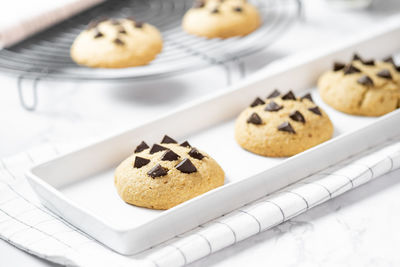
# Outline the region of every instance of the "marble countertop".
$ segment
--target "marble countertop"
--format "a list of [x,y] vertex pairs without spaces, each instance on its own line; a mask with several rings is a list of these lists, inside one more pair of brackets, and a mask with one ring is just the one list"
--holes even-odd
[[[15,78],[1,75],[0,106],[0,157],[10,155],[47,142],[66,143],[86,143],[111,135],[152,119],[200,97],[226,88],[226,78],[224,70],[218,67],[214,67],[195,72],[152,81],[108,83],[87,82],[81,83],[49,81],[41,82],[39,86],[39,102],[38,111],[28,112],[22,109],[19,103]],[[400,223],[400,203],[397,196],[400,191],[399,170],[320,206],[279,226],[212,255],[193,264],[193,266],[263,266],[267,264],[275,266],[400,266],[400,254],[396,252],[400,242],[400,233],[396,228]],[[400,13],[400,2],[396,0],[377,0],[372,9],[354,12],[341,12],[327,9],[322,0],[305,0],[305,19],[295,25],[267,50],[256,56],[248,57],[244,61],[248,75],[272,61],[296,53],[305,53],[329,44],[335,43],[361,31],[365,31],[391,15]],[[9,266],[52,266],[48,263],[30,256],[1,241],[0,246],[0,259]],[[234,81],[240,79],[238,73],[233,73]],[[25,89],[30,89],[28,80]]]

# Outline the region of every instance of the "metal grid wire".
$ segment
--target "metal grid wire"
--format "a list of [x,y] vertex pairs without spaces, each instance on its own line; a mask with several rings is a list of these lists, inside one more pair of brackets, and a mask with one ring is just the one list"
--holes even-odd
[[[47,79],[93,80],[135,79],[169,75],[215,65],[224,65],[229,62],[257,52],[265,48],[282,34],[299,16],[301,9],[300,0],[249,0],[258,7],[262,16],[263,24],[258,30],[248,36],[225,39],[213,39],[209,40],[187,34],[181,28],[181,21],[183,14],[192,6],[193,0],[114,0],[105,2],[56,25],[12,47],[0,51],[0,70],[19,76],[19,84],[22,78]],[[164,41],[164,47],[162,53],[152,62],[146,66],[122,69],[93,69],[79,66],[72,61],[69,55],[70,46],[75,38],[91,20],[104,16],[115,18],[133,16],[139,20],[155,25],[162,33]]]

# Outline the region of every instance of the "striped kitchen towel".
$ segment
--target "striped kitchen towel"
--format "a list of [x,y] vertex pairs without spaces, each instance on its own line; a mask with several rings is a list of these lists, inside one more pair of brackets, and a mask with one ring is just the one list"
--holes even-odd
[[52,213],[42,206],[30,188],[23,174],[33,165],[44,161],[52,157],[69,150],[71,146],[64,146],[48,145],[10,157],[0,159],[0,237],[21,249],[35,255],[63,265],[76,266],[182,266],[192,262],[284,222],[306,211],[311,208],[372,180],[400,167],[400,138],[389,140],[380,146],[371,148],[363,153],[351,157],[324,170],[306,177],[302,180],[277,192],[266,196],[239,209],[209,222],[146,251],[130,257],[121,255],[107,248],[76,228]]

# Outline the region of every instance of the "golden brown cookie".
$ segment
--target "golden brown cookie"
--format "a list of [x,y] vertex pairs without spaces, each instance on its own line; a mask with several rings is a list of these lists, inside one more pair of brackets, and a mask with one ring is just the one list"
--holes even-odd
[[331,138],[333,131],[333,126],[327,114],[320,108],[314,104],[310,94],[305,95],[301,98],[296,98],[294,94],[290,91],[282,96],[276,89],[267,99],[256,98],[251,105],[247,108],[238,116],[235,126],[235,138],[239,145],[247,150],[260,155],[274,157],[282,157],[291,156],[306,150],[323,142]]
[[224,172],[217,162],[204,152],[193,147],[186,141],[180,144],[170,137],[165,136],[160,144],[154,144],[150,148],[144,141],[135,149],[134,153],[120,164],[115,171],[115,185],[119,194],[124,201],[133,205],[155,209],[168,209],[217,187],[224,185]]
[[395,66],[393,59],[389,58],[385,61],[364,60],[355,54],[351,63],[347,64],[336,62],[332,70],[325,73],[319,78],[318,85],[320,96],[327,104],[340,111],[350,114],[368,116],[379,116],[395,110],[399,107],[400,95],[400,68]]
[[153,26],[149,24],[136,21],[132,19],[107,19],[90,23],[86,30],[79,34],[72,45],[70,53],[72,58],[76,63],[90,67],[111,68],[121,68],[145,65],[152,61],[161,51],[163,44],[160,32]]
[[227,38],[237,36],[244,36],[256,30],[261,25],[261,19],[258,11],[255,6],[252,5],[245,0],[197,0],[192,8],[188,10],[183,19],[182,26],[185,31],[191,34],[208,38]]

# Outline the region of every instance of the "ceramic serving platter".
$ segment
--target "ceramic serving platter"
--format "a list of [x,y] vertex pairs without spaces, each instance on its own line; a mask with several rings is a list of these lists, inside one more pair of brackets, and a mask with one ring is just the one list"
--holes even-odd
[[[315,88],[317,77],[324,71],[330,68],[334,60],[348,61],[354,52],[373,58],[380,58],[400,51],[400,18],[389,21],[381,27],[370,31],[368,35],[359,36],[335,46],[316,51],[311,55],[300,55],[289,57],[271,65],[237,85],[221,93],[208,97],[154,121],[65,155],[34,167],[27,174],[28,180],[45,206],[72,224],[111,248],[123,254],[132,254],[146,249],[250,202],[271,193],[350,156],[395,136],[400,134],[400,114],[399,110],[378,118],[371,118],[347,115],[334,110],[322,102]],[[159,142],[165,133],[180,141],[188,140],[191,144],[210,154],[222,167],[227,175],[225,185],[195,198],[166,211],[160,211],[141,208],[124,203],[117,194],[113,182],[114,170],[119,163],[133,152],[134,148],[143,140],[149,143]],[[298,95],[311,92],[315,102],[327,112],[335,127],[334,138],[329,141],[290,158],[269,158],[256,155],[239,148],[234,139],[234,119],[256,96],[265,97],[275,88],[279,88],[284,92],[291,88]]]

